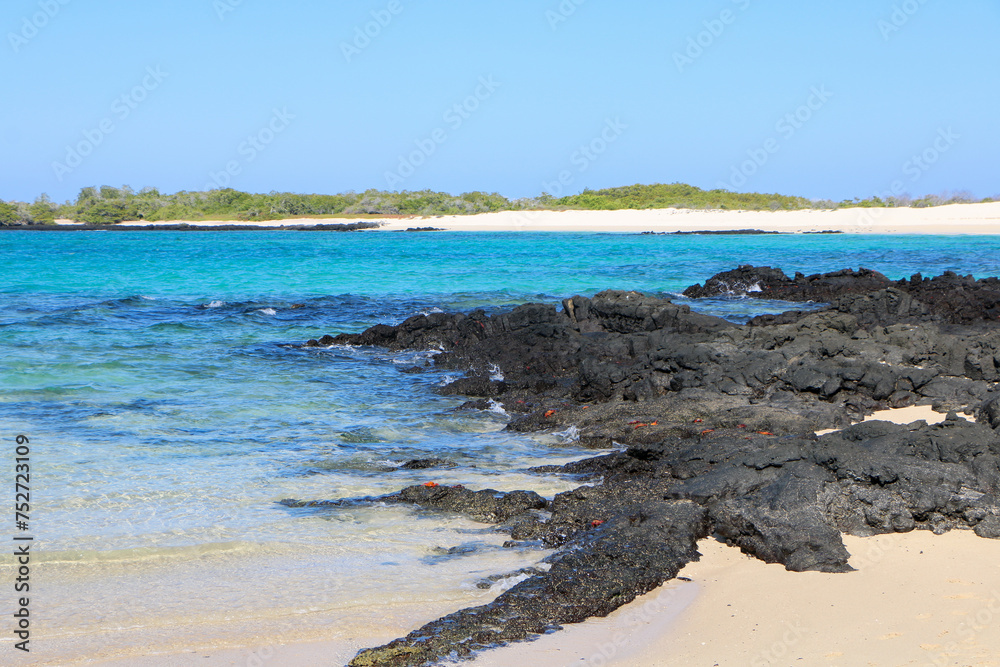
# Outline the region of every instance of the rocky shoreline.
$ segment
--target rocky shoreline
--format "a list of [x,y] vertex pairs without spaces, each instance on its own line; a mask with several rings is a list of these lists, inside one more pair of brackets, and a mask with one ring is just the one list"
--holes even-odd
[[360,221],[348,223],[314,224],[295,224],[293,220],[286,224],[276,224],[272,226],[262,226],[258,224],[220,224],[216,225],[180,223],[158,224],[58,224],[0,225],[0,231],[74,232],[87,231],[144,232],[149,231],[215,232],[222,231],[322,231],[349,232],[379,229],[383,223],[377,222]]
[[[394,349],[441,349],[434,365],[466,373],[441,391],[472,398],[463,407],[477,409],[497,400],[512,416],[508,429],[519,431],[578,429],[581,443],[597,448],[622,447],[621,451],[562,466],[543,466],[536,472],[573,474],[590,483],[547,500],[529,490],[510,493],[428,485],[377,498],[283,501],[296,508],[391,501],[465,513],[511,536],[509,545],[556,547],[548,565],[486,605],[454,612],[386,645],[360,652],[350,665],[424,665],[542,634],[593,616],[603,616],[674,577],[688,562],[698,559],[697,540],[713,535],[764,561],[798,571],[848,572],[850,568],[841,533],[861,536],[917,530],[971,529],[984,538],[1000,538],[1000,382],[1000,280],[946,275],[897,281],[865,269],[791,278],[770,267],[739,267],[686,290],[689,297],[731,295],[830,304],[824,309],[757,317],[744,326],[693,312],[687,306],[633,292],[607,291],[590,298],[574,296],[561,305],[527,304],[501,315],[438,313],[413,317],[397,326],[377,325],[364,332],[310,340],[306,346],[371,345]],[[878,409],[924,404],[950,413],[941,424],[854,423]],[[977,424],[959,417],[957,412],[975,413]],[[448,462],[415,462],[416,467],[434,467]],[[818,429],[842,429],[817,437]]]

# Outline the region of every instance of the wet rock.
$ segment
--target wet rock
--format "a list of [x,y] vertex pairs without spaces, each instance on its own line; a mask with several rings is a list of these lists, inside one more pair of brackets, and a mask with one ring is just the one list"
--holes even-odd
[[400,469],[412,470],[436,468],[455,468],[458,464],[450,460],[438,458],[426,458],[424,459],[417,459],[411,460],[401,465]]
[[500,575],[491,575],[480,580],[476,585],[478,589],[490,589],[499,582],[521,576],[543,575],[546,571],[532,566],[528,568],[523,568],[514,572]]
[[307,500],[286,499],[279,502],[283,505],[294,508],[325,508],[382,504],[411,504],[426,508],[464,513],[480,521],[499,523],[530,510],[543,509],[547,506],[547,500],[532,491],[517,491],[505,493],[489,489],[472,491],[461,486],[445,486],[432,482],[407,487],[396,493],[378,496],[324,500]]
[[688,502],[647,502],[641,507],[599,525],[577,538],[579,548],[562,552],[551,559],[551,568],[516,585],[489,604],[459,611],[427,624],[409,634],[382,647],[361,651],[349,665],[420,665],[431,664],[447,656],[468,657],[475,651],[540,635],[559,628],[562,624],[579,622],[591,616],[603,616],[674,577],[685,564],[699,558],[695,540],[707,535],[708,527],[705,510]]
[[850,269],[806,276],[798,272],[794,278],[788,278],[780,269],[743,265],[734,270],[722,272],[707,280],[703,287],[699,284],[691,286],[683,292],[684,296],[695,298],[710,296],[753,296],[762,298],[798,301],[828,302],[847,294],[872,292],[889,287],[892,281],[879,272],[863,268],[856,271]]
[[503,493],[490,489],[475,491],[458,487],[417,485],[405,488],[394,497],[399,502],[409,503],[425,507],[464,513],[478,520],[493,522],[502,522],[513,516],[531,509],[544,509],[547,505],[547,501],[533,491],[518,491]]

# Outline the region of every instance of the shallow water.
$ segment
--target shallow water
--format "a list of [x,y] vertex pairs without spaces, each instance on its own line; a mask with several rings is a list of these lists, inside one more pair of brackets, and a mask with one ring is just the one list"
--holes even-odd
[[[399,369],[428,361],[430,354],[354,348],[300,349],[294,343],[436,310],[502,309],[526,301],[556,302],[567,296],[616,287],[668,295],[741,263],[765,264],[805,273],[866,265],[896,278],[951,270],[983,276],[1000,274],[1000,241],[992,237],[763,236],[759,237],[636,236],[597,234],[348,234],[263,231],[259,232],[0,233],[0,441],[8,453],[17,433],[32,438],[33,615],[37,631],[32,664],[62,664],[85,656],[201,645],[257,645],[282,638],[354,639],[374,626],[398,634],[458,607],[484,603],[500,592],[475,587],[480,578],[537,563],[548,552],[502,549],[504,537],[467,518],[400,507],[293,510],[275,503],[284,498],[316,499],[380,494],[425,481],[507,490],[529,488],[549,497],[578,483],[569,477],[528,475],[527,467],[588,456],[571,435],[505,433],[505,415],[495,411],[457,411],[463,399],[433,393],[449,376],[434,369],[405,375]],[[738,321],[785,306],[742,298],[693,301],[692,307]],[[449,458],[459,465],[446,471],[393,470],[402,461],[430,456]],[[0,578],[9,579],[13,558],[0,555]]]

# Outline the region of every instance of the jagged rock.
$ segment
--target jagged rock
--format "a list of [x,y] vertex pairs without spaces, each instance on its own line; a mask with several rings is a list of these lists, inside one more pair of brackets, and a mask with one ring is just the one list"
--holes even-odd
[[755,296],[763,298],[796,301],[829,302],[845,294],[873,292],[888,287],[892,281],[879,272],[863,268],[856,271],[849,269],[829,273],[806,276],[798,272],[792,280],[779,269],[743,265],[734,270],[718,273],[703,285],[693,285],[683,292],[684,296],[695,298],[711,296]]
[[995,514],[991,514],[978,523],[975,528],[975,531],[978,536],[989,539],[1000,539],[1000,515]]
[[[611,291],[563,300],[561,311],[548,304],[528,304],[502,314],[437,314],[416,316],[395,327],[378,325],[360,334],[323,337],[306,345],[378,345],[393,349],[438,349],[433,365],[466,373],[442,392],[497,398],[512,416],[507,428],[519,431],[578,429],[580,442],[626,450],[562,466],[541,466],[535,472],[578,475],[592,482],[547,500],[528,490],[504,494],[428,484],[381,497],[283,502],[294,507],[316,508],[374,502],[409,503],[431,510],[460,512],[510,534],[512,543],[556,547],[549,572],[535,574],[485,606],[455,612],[383,647],[360,653],[353,665],[419,665],[540,634],[594,615],[603,615],[675,575],[683,564],[697,558],[696,540],[712,533],[755,557],[795,570],[850,571],[841,533],[863,536],[919,530],[971,529],[984,538],[1000,538],[1000,402],[995,384],[1000,378],[1000,281],[950,275],[894,282],[866,268],[790,278],[778,269],[741,267],[688,291],[695,297],[741,290],[769,298],[830,303],[828,309],[755,318],[746,327],[692,312],[687,306],[633,292]],[[941,424],[852,423],[880,408],[928,404],[942,411],[974,410],[980,423],[972,424],[952,413]],[[842,429],[818,438],[812,432],[825,427]],[[482,399],[468,407],[493,405]]]
[[983,402],[975,414],[977,421],[984,423],[995,429],[1000,427],[1000,396]]
[[[856,315],[863,326],[883,326],[902,322],[967,324],[1000,320],[1000,280],[994,277],[979,280],[949,272],[933,278],[925,278],[917,273],[908,280],[892,281],[882,274],[865,268],[805,276],[798,272],[792,280],[779,269],[743,265],[734,270],[722,272],[709,279],[704,286],[697,284],[685,289],[684,295],[691,298],[714,296],[748,296],[796,302],[808,301],[831,304],[836,310]],[[803,316],[800,310],[778,315],[761,316],[750,321],[755,324],[774,324],[789,323]]]
[[551,559],[551,568],[516,585],[489,604],[459,611],[427,624],[409,634],[382,647],[361,651],[349,665],[356,667],[367,665],[427,665],[451,655],[467,657],[474,651],[529,638],[557,629],[563,624],[579,622],[591,616],[603,616],[674,577],[685,564],[699,558],[695,541],[709,533],[705,510],[692,503],[649,501],[579,535],[576,542],[579,548],[561,552]]

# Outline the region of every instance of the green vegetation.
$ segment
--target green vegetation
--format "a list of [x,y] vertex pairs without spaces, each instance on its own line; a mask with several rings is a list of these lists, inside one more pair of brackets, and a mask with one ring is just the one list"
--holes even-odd
[[0,199],[0,226],[32,224],[49,224],[55,220],[57,207],[44,193],[30,205],[23,202],[4,202]]
[[774,194],[748,193],[735,193],[723,190],[706,191],[690,185],[677,183],[673,184],[636,185],[592,191],[586,190],[580,194],[557,199],[552,202],[556,207],[576,209],[601,210],[674,208],[709,209],[768,210],[814,208],[815,204],[808,199]]
[[839,207],[905,207],[922,208],[952,204],[971,203],[980,202],[984,203],[993,202],[992,198],[977,200],[967,191],[959,191],[952,193],[945,193],[941,195],[926,195],[918,199],[913,199],[907,195],[896,197],[888,197],[884,199],[876,196],[863,200],[857,199],[841,202]]
[[361,193],[326,195],[283,193],[253,194],[227,189],[204,192],[182,192],[166,195],[153,188],[145,188],[137,193],[127,186],[120,188],[103,186],[83,188],[75,201],[55,208],[51,217],[32,217],[35,222],[49,222],[56,217],[92,224],[112,224],[125,221],[216,220],[278,220],[297,217],[344,217],[374,215],[436,215],[467,214],[524,208],[529,206],[510,201],[498,194],[468,193],[457,196],[429,191],[411,192],[384,192],[372,190]]
[[154,188],[144,188],[137,193],[127,186],[119,188],[108,186],[83,188],[74,202],[57,205],[44,194],[31,203],[0,201],[0,225],[51,224],[58,217],[91,224],[111,224],[128,221],[219,220],[279,220],[300,217],[322,218],[409,215],[429,216],[470,214],[511,210],[610,210],[671,208],[751,210],[790,210],[811,208],[884,207],[910,206],[920,207],[977,201],[965,192],[912,199],[908,197],[856,199],[837,203],[776,194],[736,193],[723,190],[705,190],[684,183],[638,185],[586,191],[557,199],[546,193],[536,198],[511,200],[497,193],[472,192],[455,195],[427,190],[394,192],[371,190],[330,195],[283,193],[252,194],[231,189],[165,194]]
[[19,220],[18,207],[14,204],[4,202],[0,200],[0,225],[8,225],[19,224]]

